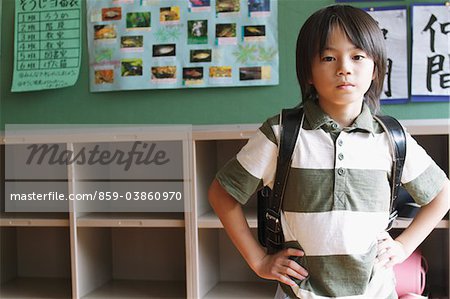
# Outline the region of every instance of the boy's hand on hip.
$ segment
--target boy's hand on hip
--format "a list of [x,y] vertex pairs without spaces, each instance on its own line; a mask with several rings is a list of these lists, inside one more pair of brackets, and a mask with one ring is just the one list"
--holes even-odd
[[299,257],[305,256],[302,250],[292,248],[288,248],[280,251],[278,253],[271,255],[266,254],[262,259],[258,265],[256,270],[256,274],[263,278],[272,280],[276,280],[280,282],[291,286],[295,286],[297,284],[289,277],[292,277],[301,280],[305,279],[308,275],[308,272],[295,261],[289,258],[290,256]]
[[390,268],[397,264],[402,263],[408,256],[404,247],[402,243],[398,241],[392,239],[388,232],[382,232],[378,237],[378,247],[377,256],[375,262],[376,267]]

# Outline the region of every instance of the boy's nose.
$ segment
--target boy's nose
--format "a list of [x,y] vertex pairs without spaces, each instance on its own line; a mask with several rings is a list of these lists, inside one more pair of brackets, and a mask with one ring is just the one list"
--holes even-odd
[[351,68],[349,64],[350,63],[346,61],[342,61],[339,65],[338,69],[337,70],[337,75],[339,76],[343,76],[351,74]]

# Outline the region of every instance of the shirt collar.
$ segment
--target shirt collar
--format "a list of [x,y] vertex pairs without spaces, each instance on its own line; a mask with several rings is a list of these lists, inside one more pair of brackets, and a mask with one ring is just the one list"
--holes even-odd
[[[304,104],[305,116],[312,130],[315,130],[321,128],[328,132],[331,131],[342,130],[338,124],[329,116],[323,111],[319,105],[316,100],[307,100]],[[369,107],[366,103],[363,103],[361,112],[352,124],[347,128],[343,128],[347,131],[357,130],[355,129],[362,130],[374,134],[373,117]]]

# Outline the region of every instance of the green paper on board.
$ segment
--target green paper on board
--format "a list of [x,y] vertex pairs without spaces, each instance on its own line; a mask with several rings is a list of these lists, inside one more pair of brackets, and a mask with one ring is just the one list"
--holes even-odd
[[14,63],[13,78],[11,92],[18,92],[60,88],[74,85],[78,79],[79,73],[81,53],[81,0],[16,0],[15,10]]

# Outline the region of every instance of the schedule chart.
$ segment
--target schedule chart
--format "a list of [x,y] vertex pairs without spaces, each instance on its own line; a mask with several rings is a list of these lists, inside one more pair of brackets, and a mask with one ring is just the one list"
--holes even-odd
[[19,38],[18,43],[17,70],[35,70],[63,68],[79,67],[80,43],[80,9],[66,9],[68,10],[36,12],[24,13],[19,13],[18,27]]
[[22,0],[16,1],[15,22],[15,42],[13,83],[12,92],[59,88],[74,85],[78,77],[80,65],[81,49],[81,5],[80,0]]

